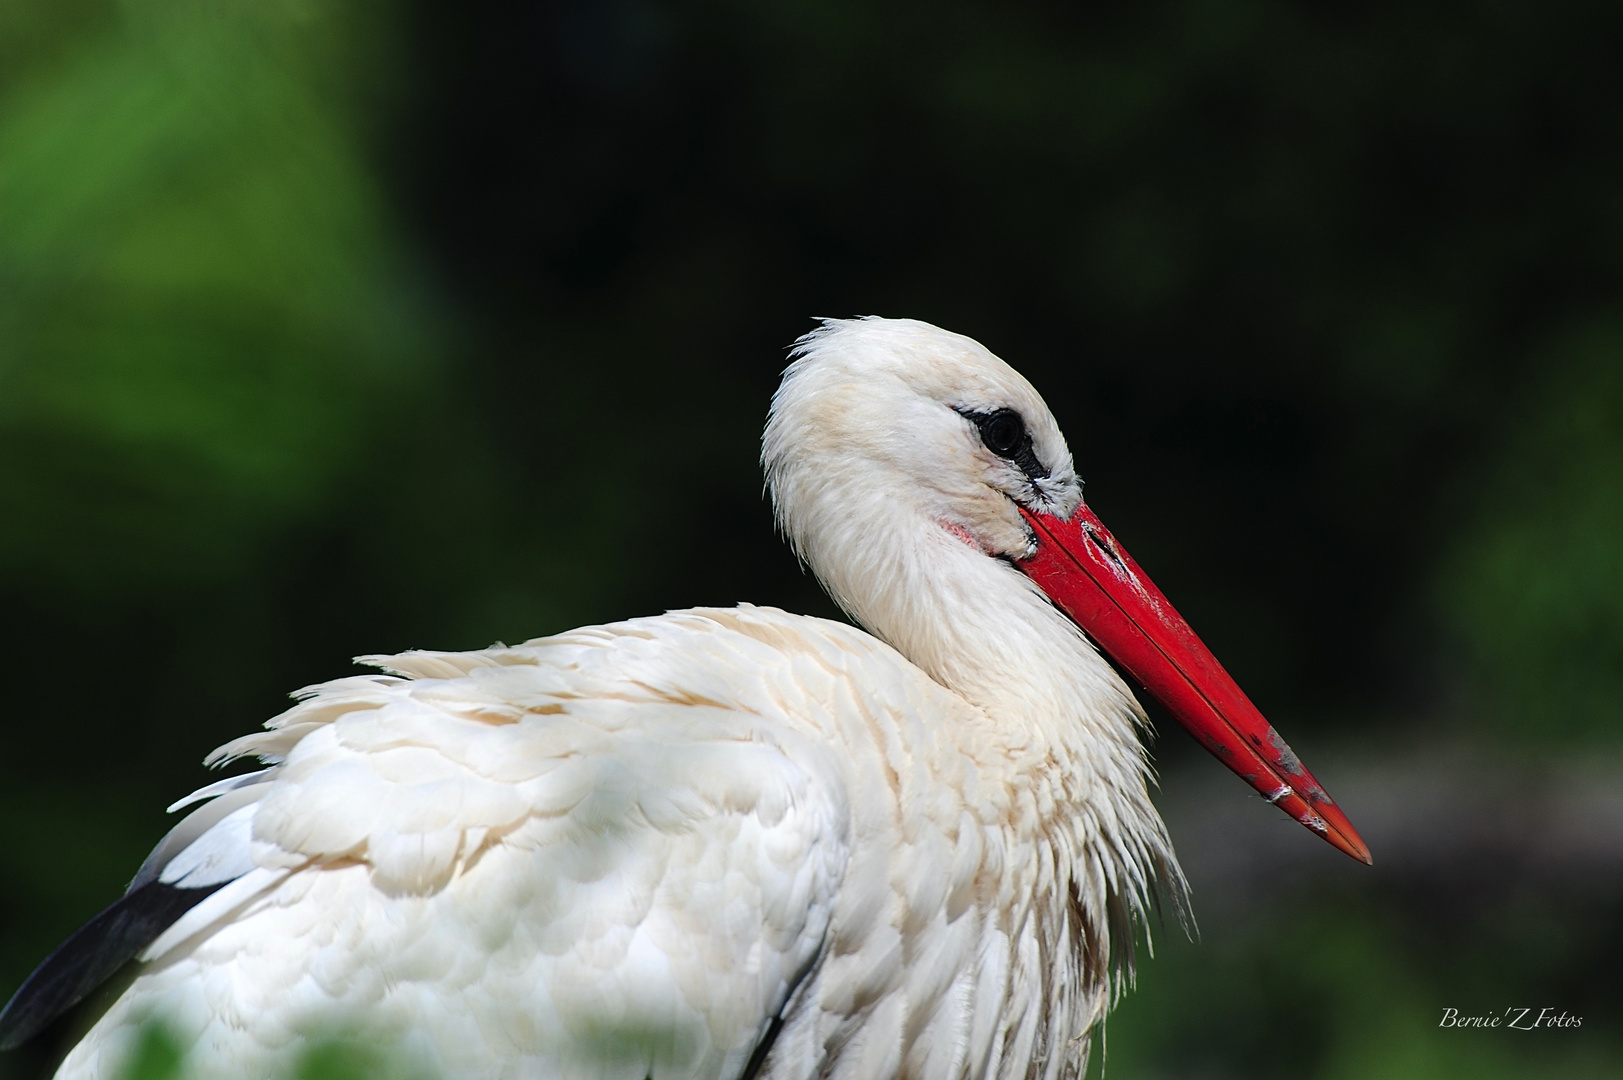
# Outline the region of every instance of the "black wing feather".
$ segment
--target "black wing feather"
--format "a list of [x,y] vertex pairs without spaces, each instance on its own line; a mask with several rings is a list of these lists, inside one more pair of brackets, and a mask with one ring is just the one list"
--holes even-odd
[[14,994],[0,1014],[0,1050],[8,1050],[26,1043],[122,968],[184,914],[228,882],[222,882],[198,888],[183,888],[153,880],[140,884],[86,923],[47,957]]

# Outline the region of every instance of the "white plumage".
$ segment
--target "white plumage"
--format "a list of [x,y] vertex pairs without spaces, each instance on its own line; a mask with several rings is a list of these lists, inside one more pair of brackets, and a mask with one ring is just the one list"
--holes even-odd
[[[228,883],[181,916],[144,951],[141,973],[62,1064],[60,1077],[113,1077],[149,1017],[170,1025],[199,1075],[276,1076],[311,1039],[360,1036],[424,1075],[612,1080],[739,1078],[753,1062],[761,1078],[1077,1078],[1155,877],[1182,890],[1168,839],[1147,794],[1138,705],[1079,629],[1012,563],[1035,549],[1020,506],[1068,518],[1082,497],[1062,436],[1034,389],[977,343],[914,321],[832,321],[803,340],[774,403],[762,454],[784,532],[844,608],[871,631],[753,606],[671,613],[478,652],[366,658],[385,672],[313,686],[265,731],[228,743],[212,760],[257,755],[269,769],[217,787],[141,872],[178,887]],[[1046,476],[987,449],[967,414],[1016,409]]]

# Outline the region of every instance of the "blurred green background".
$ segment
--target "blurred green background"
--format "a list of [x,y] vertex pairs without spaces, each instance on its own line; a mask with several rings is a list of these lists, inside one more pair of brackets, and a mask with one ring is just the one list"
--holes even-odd
[[[754,457],[785,346],[817,315],[912,315],[977,337],[1033,379],[1068,431],[1091,501],[1345,806],[1377,855],[1373,872],[1354,866],[1252,796],[1173,731],[1156,746],[1168,819],[1191,876],[1200,941],[1167,926],[1093,1057],[1108,1077],[1573,1077],[1623,1074],[1623,75],[1623,8],[1595,2],[1416,3],[619,0],[550,4],[294,0],[35,0],[0,5],[0,644],[12,675],[0,703],[0,996],[122,887],[166,825],[161,807],[203,782],[202,754],[280,710],[289,689],[346,673],[352,653],[479,646],[672,607],[746,600],[833,614],[773,534]],[[1582,1028],[1529,1032],[1440,1030],[1445,1008],[1480,1016],[1518,1006],[1582,1016]],[[0,1078],[38,1076],[53,1046],[0,1055]]]

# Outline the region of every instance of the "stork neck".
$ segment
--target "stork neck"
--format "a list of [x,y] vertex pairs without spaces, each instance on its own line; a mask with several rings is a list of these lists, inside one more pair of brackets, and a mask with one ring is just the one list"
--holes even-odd
[[[1007,562],[987,556],[933,522],[922,522],[889,566],[867,576],[865,596],[842,596],[858,619],[939,682],[985,712],[1002,735],[1056,750],[1066,746],[1096,764],[1099,752],[1137,764],[1143,756],[1133,723],[1139,709],[1125,685],[1073,622],[1053,606],[1037,586]],[[1075,752],[1057,756],[1075,760]]]
[[[1084,903],[1109,959],[1106,912],[1144,912],[1152,879],[1166,881],[1172,902],[1181,908],[1183,885],[1164,826],[1148,795],[1150,769],[1136,730],[1141,711],[1126,685],[1076,626],[1028,578],[1006,562],[984,555],[932,522],[916,532],[917,544],[888,560],[848,552],[836,565],[867,567],[858,578],[843,581],[847,588],[865,582],[874,586],[859,597],[841,595],[851,613],[939,683],[974,705],[985,718],[985,727],[951,734],[976,761],[987,781],[1036,796],[1010,802],[1035,812],[1012,814],[1004,827],[1043,837],[1065,864],[1072,882],[1086,882]],[[1131,930],[1124,924],[1110,926],[1108,934],[1119,934],[1121,949],[1110,962],[1130,967]]]

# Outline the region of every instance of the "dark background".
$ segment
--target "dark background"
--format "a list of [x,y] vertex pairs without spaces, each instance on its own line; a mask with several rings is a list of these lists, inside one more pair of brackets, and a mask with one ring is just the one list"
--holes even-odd
[[[1623,325],[1623,11],[1606,3],[1065,3],[622,0],[567,4],[65,0],[0,6],[0,780],[0,994],[9,993],[55,942],[117,895],[165,824],[162,806],[204,782],[203,753],[282,709],[289,689],[346,673],[352,653],[480,646],[673,607],[747,600],[833,614],[774,535],[754,457],[785,347],[820,315],[910,315],[974,336],[1029,376],[1062,421],[1095,506],[1344,805],[1377,856],[1374,871],[1357,867],[1260,802],[1172,730],[1156,747],[1167,815],[1194,886],[1199,943],[1168,926],[1107,1031],[1108,1077],[1573,1077],[1623,1074]],[[1444,1010],[1499,1015],[1512,1006],[1582,1016],[1582,1028],[1529,1032],[1440,1030]],[[44,1047],[0,1057],[0,1078],[35,1076]]]

